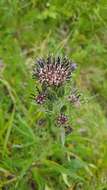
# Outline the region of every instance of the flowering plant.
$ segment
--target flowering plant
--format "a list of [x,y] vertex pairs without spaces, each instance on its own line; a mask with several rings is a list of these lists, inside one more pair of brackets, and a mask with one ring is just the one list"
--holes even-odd
[[71,128],[69,109],[71,109],[72,105],[77,106],[81,105],[80,104],[80,95],[77,90],[73,86],[73,75],[77,68],[77,64],[65,57],[63,58],[59,57],[55,58],[55,57],[50,56],[46,59],[38,59],[35,64],[33,70],[33,78],[38,82],[38,86],[36,87],[37,91],[37,95],[34,95],[33,98],[38,105],[43,106],[44,109],[48,116],[48,120],[50,120],[54,126],[60,127],[62,131],[63,129],[63,133],[68,135],[68,134],[72,132],[72,126]]

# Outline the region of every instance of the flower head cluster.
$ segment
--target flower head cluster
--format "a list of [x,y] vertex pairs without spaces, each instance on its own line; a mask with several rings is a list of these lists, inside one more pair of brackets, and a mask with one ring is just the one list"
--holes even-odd
[[63,127],[65,128],[65,134],[68,135],[73,131],[73,128],[71,126],[67,125]]
[[33,99],[37,104],[41,105],[45,103],[47,98],[46,93],[42,91],[39,90],[39,88],[37,88],[38,95],[36,95],[32,94],[33,98]]
[[39,104],[43,104],[46,100],[46,95],[42,93],[41,93],[38,95],[37,96],[35,99],[38,105]]
[[78,107],[79,105],[80,107],[80,100],[81,94],[76,90],[78,89],[73,89],[69,97],[68,98],[71,103]]
[[62,85],[65,81],[69,80],[72,74],[77,67],[77,65],[71,61],[66,58],[59,58],[61,57],[55,58],[49,57],[45,60],[43,59],[39,59],[37,62],[35,66],[33,75],[39,80],[41,84],[46,84],[50,86],[58,86]]
[[68,119],[66,115],[62,114],[60,115],[59,115],[57,119],[57,123],[60,125],[63,125],[67,123]]
[[68,117],[63,113],[62,113],[58,116],[57,120],[57,124],[60,126],[64,128],[66,136],[67,135],[68,135],[73,131],[72,127],[68,124]]
[[[67,86],[64,89],[64,86],[68,80],[69,83],[74,71],[77,69],[77,64],[65,57],[59,57],[55,58],[55,57],[50,56],[46,59],[38,59],[35,65],[34,66],[33,74],[34,78],[36,78],[39,84],[37,88],[38,95],[33,97],[35,98],[34,99],[37,104],[42,105],[45,103],[44,107],[45,107],[47,112],[49,111],[50,116],[52,113],[54,116],[54,109],[56,105],[56,100],[58,104],[62,106],[57,107],[59,108],[58,113],[60,113],[57,117],[56,115],[55,123],[58,127],[62,127],[65,131],[65,134],[69,135],[72,131],[72,128],[69,122],[69,118],[66,114],[67,107],[68,107],[65,102],[67,101],[63,98],[66,98],[66,88],[67,87],[68,92],[70,92],[69,85]],[[73,90],[69,96],[68,101],[73,104],[79,104],[80,100],[80,96],[77,92],[76,90]],[[59,101],[63,101],[61,105]],[[62,105],[63,103],[65,104],[63,105]]]

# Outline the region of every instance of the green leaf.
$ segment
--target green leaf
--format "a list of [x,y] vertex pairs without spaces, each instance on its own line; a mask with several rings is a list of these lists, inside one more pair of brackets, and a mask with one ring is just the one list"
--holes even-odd
[[67,106],[65,105],[63,105],[60,110],[60,112],[65,112],[67,110]]
[[45,181],[41,175],[40,176],[39,170],[35,168],[35,169],[32,170],[32,175],[35,182],[38,186],[38,190],[44,190],[45,186]]
[[58,88],[57,91],[57,96],[59,97],[63,97],[65,92],[64,87],[62,86]]

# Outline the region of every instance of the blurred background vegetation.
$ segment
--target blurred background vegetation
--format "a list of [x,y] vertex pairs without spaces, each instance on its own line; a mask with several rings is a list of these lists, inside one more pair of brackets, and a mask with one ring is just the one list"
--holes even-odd
[[[4,190],[33,190],[76,190],[107,190],[107,184],[107,110],[107,0],[32,0],[1,0],[0,3],[0,188]],[[82,109],[77,111],[78,118],[75,125],[77,132],[67,139],[69,144],[72,138],[79,145],[75,148],[71,142],[68,152],[72,152],[80,159],[72,160],[69,165],[63,158],[63,154],[67,151],[57,143],[53,145],[52,140],[46,131],[42,131],[43,135],[43,139],[39,140],[39,136],[35,138],[36,123],[37,119],[41,117],[41,112],[32,102],[29,96],[35,89],[31,74],[32,65],[37,57],[42,56],[46,56],[50,53],[56,55],[66,55],[74,60],[79,66],[78,72],[76,76],[76,82],[78,86],[86,95],[90,97],[89,103]],[[54,151],[55,158],[60,156],[61,162],[50,162],[46,157],[50,155]],[[45,165],[42,169],[31,165],[36,162],[38,164]],[[85,131],[86,135],[85,138],[80,135],[77,129]],[[68,170],[73,174],[68,178]],[[44,148],[44,141],[46,145]],[[75,121],[75,113],[74,118]]]

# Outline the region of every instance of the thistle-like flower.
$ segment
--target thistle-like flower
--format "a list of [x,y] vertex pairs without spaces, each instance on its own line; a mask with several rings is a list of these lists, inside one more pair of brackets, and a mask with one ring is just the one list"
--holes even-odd
[[65,58],[62,58],[58,57],[57,59],[50,57],[49,56],[46,60],[43,59],[39,59],[36,64],[34,69],[33,76],[38,78],[37,79],[40,81],[41,84],[46,84],[50,86],[58,86],[62,85],[65,81],[69,80],[72,74],[77,67],[77,65],[71,61],[64,57]]
[[60,125],[63,125],[67,123],[68,119],[66,115],[62,114],[60,115],[59,115],[57,119],[57,123]]
[[40,94],[36,97],[35,98],[35,99],[37,103],[37,104],[41,104],[45,103],[46,99],[46,95],[41,93],[42,94]]
[[45,93],[41,92],[38,92],[40,93],[36,96],[33,94],[32,93],[33,99],[36,103],[41,105],[45,103],[46,99],[47,98]]
[[68,135],[72,133],[73,129],[71,126],[67,125],[68,126],[64,126],[66,136],[67,135]]
[[80,100],[81,95],[82,94],[78,93],[77,89],[73,89],[69,97],[68,98],[71,103],[78,107],[78,105],[79,107],[81,103]]

